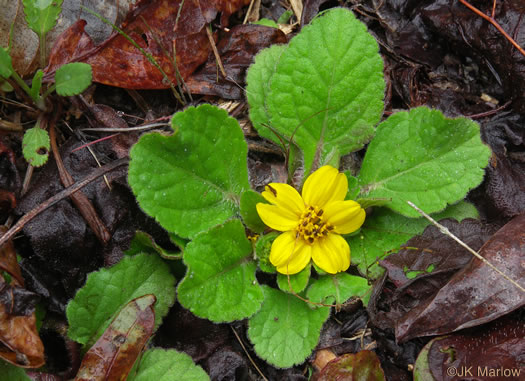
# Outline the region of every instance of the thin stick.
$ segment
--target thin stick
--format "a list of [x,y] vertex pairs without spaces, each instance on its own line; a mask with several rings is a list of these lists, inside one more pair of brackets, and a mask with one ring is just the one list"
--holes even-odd
[[453,234],[444,226],[440,224],[410,201],[406,202],[419,213],[433,224],[444,234],[448,236],[453,239],[477,258],[490,267],[519,289],[520,291],[525,292],[525,289],[515,281],[496,267],[475,251]]
[[87,177],[65,189],[43,202],[26,214],[10,229],[2,236],[0,238],[0,248],[16,234],[23,229],[24,226],[35,217],[50,207],[61,201],[93,181],[107,173],[119,167],[128,163],[128,158],[122,158],[92,171]]
[[251,0],[249,7],[246,13],[246,15],[243,21],[243,24],[245,24],[247,23],[254,4],[255,2],[255,0]]
[[473,119],[485,117],[490,116],[499,112],[500,111],[501,111],[507,107],[512,103],[512,99],[501,106],[495,109],[480,113],[476,114],[468,115],[466,115],[467,117]]
[[[86,147],[96,162],[98,166],[98,167],[102,167],[102,166],[95,153],[90,146],[91,145],[86,145]],[[103,176],[103,177],[106,184],[110,192],[112,189],[108,179],[106,175]]]
[[22,187],[21,196],[26,195],[24,194],[28,191],[29,187],[32,177],[34,169],[34,167],[30,164],[28,164],[25,175]]
[[206,27],[206,30],[209,41],[214,54],[216,59],[216,61],[222,74],[224,78],[228,77],[225,70],[214,40],[213,37],[211,30],[211,25],[210,28]]
[[233,332],[241,346],[244,351],[252,364],[259,374],[265,381],[269,381],[258,367],[251,357],[249,353],[245,347],[243,343],[233,326],[230,326]]
[[70,151],[73,153],[84,148],[89,148],[90,146],[95,144],[112,138],[119,135],[117,132],[117,134],[113,134],[84,144]]
[[151,124],[133,127],[125,128],[86,128],[80,129],[80,131],[93,132],[126,132],[139,131],[151,129],[159,127],[168,126],[170,126],[170,123],[151,123]]
[[[99,240],[104,246],[111,239],[111,235],[98,215],[93,205],[86,195],[82,191],[78,191],[70,196],[73,203],[88,225]],[[65,167],[61,158],[56,141],[56,133],[55,129],[56,117],[49,123],[49,134],[52,151],[59,175],[60,181],[65,188],[74,184],[74,180]],[[60,110],[54,115],[58,116]]]
[[486,15],[477,8],[472,5],[465,0],[459,0],[460,2],[476,14],[492,24],[510,43],[515,46],[522,55],[525,56],[525,50],[508,34],[505,31],[494,18]]

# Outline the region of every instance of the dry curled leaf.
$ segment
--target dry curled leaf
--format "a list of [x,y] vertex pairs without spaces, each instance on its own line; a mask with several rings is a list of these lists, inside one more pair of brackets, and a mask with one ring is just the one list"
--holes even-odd
[[79,21],[61,35],[52,51],[47,72],[52,72],[61,65],[72,60],[79,60],[91,64],[93,71],[93,80],[108,85],[133,89],[162,89],[170,87],[170,81],[175,84],[180,76],[185,79],[207,60],[211,48],[205,28],[214,20],[218,12],[222,12],[223,18],[247,4],[249,0],[227,1],[223,0],[205,1],[173,1],[163,0],[159,1],[141,0],[131,10],[122,25],[122,30],[152,58],[164,72],[166,76],[138,49],[122,35],[115,34],[96,48],[84,29],[85,23]]
[[102,335],[86,354],[83,359],[75,381],[113,381],[122,380],[126,378],[136,360],[153,332],[155,323],[155,315],[153,307],[156,301],[155,295],[149,294],[132,300],[126,305],[122,309]]
[[523,355],[525,351],[525,325],[519,315],[506,317],[483,326],[470,329],[463,332],[436,339],[429,343],[428,362],[429,370],[436,381],[447,379],[447,369],[470,369],[471,376],[477,376],[476,381],[500,379],[508,381],[514,381],[523,380]]
[[[486,323],[517,309],[525,304],[525,293],[519,289],[483,262],[474,257],[468,265],[458,272],[427,302],[422,304],[411,310],[396,323],[396,340],[403,341],[420,336],[439,335]],[[513,219],[491,237],[480,249],[479,254],[511,278],[522,285],[525,278],[525,233],[523,229],[525,225],[525,213]]]
[[4,271],[11,276],[10,283],[6,282],[4,276],[0,275],[0,358],[20,367],[31,368],[36,368],[44,365],[44,347],[36,328],[36,318],[34,312],[35,295],[29,292],[23,288],[24,284],[18,265],[15,251],[12,242],[8,241],[0,250],[0,270]]
[[317,381],[348,380],[371,381],[384,381],[385,377],[378,358],[374,352],[367,350],[363,350],[354,354],[348,354],[338,357],[331,361],[326,365],[315,379]]

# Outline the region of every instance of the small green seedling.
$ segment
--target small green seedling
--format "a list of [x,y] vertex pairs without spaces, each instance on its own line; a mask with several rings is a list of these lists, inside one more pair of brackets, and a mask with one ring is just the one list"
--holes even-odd
[[[31,82],[31,88],[13,68],[12,61],[8,50],[0,46],[0,77],[15,90],[19,88],[28,95],[39,110],[43,113],[49,112],[50,108],[46,101],[47,97],[55,91],[59,96],[70,96],[82,93],[92,83],[92,71],[90,64],[80,63],[68,63],[57,69],[54,79],[54,83],[45,88],[43,84],[44,73],[40,68],[35,74]],[[61,11],[62,0],[23,0],[24,11],[28,25],[39,37],[40,45],[40,64],[43,68],[46,63],[46,34],[56,25],[57,19]],[[23,140],[23,150],[24,158],[32,165],[37,167],[46,163],[48,158],[49,142],[49,137],[46,131],[40,128],[40,124],[38,121],[36,126],[25,133]]]
[[46,34],[55,26],[61,11],[61,6],[64,0],[23,0],[25,18],[30,29],[36,33],[39,37],[40,55],[40,66],[43,67],[46,65]]

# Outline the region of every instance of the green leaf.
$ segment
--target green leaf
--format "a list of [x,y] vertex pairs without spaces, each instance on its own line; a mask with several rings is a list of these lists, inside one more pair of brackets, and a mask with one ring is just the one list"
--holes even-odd
[[291,40],[288,47],[282,54],[270,82],[270,92],[267,96],[268,113],[271,117],[271,125],[290,140],[293,135],[293,141],[304,152],[305,174],[309,173],[314,161],[319,166],[330,161],[331,157],[337,157],[362,148],[374,134],[374,126],[380,121],[384,106],[383,101],[385,85],[383,77],[383,64],[375,39],[368,33],[365,25],[356,19],[352,12],[343,8],[337,8],[327,12],[312,21],[311,25],[305,26],[298,35]]
[[39,97],[42,84],[42,79],[44,74],[42,70],[40,68],[35,74],[32,80],[32,86],[30,90],[30,94],[31,98],[35,100]]
[[[446,337],[437,337],[428,342],[420,351],[414,365],[413,373],[413,377],[414,381],[436,381],[436,378],[433,377],[431,369],[429,354],[432,346],[437,342],[444,339]],[[456,368],[451,368],[454,370]]]
[[8,52],[1,45],[0,48],[0,77],[7,79],[11,76],[14,70],[12,64],[12,60]]
[[186,247],[183,259],[188,268],[185,278],[181,282],[178,287],[178,296],[180,304],[196,315],[217,322],[228,322],[249,317],[259,310],[263,299],[263,295],[255,277],[256,264],[252,259],[252,244],[246,237],[244,228],[239,220],[234,219],[198,235]]
[[371,207],[375,207],[384,206],[388,204],[392,200],[381,198],[383,199],[377,198],[359,198],[355,201],[360,204],[361,208],[365,209]]
[[409,279],[413,279],[417,277],[418,275],[426,273],[430,273],[434,270],[435,266],[434,264],[430,264],[425,270],[416,270],[410,271],[408,267],[406,265],[403,270],[405,272],[405,276]]
[[143,254],[133,256],[126,256],[117,264],[109,268],[104,268],[88,275],[86,283],[76,294],[73,300],[68,304],[66,312],[69,324],[68,334],[71,339],[83,344],[91,345],[98,339],[124,305],[136,298],[148,294],[156,295],[157,301],[155,308],[155,327],[159,326],[162,320],[175,300],[175,278],[171,275],[168,265],[155,255]]
[[54,27],[60,14],[63,0],[23,0],[25,17],[29,27],[32,30],[40,36],[44,36],[48,32]]
[[479,127],[474,121],[465,118],[447,119],[440,111],[419,107],[406,112],[395,113],[378,126],[376,135],[367,150],[359,176],[363,196],[370,198],[387,198],[393,201],[386,206],[402,214],[411,217],[421,217],[418,213],[408,205],[406,201],[411,201],[425,212],[432,213],[443,210],[447,205],[463,199],[469,190],[479,185],[483,178],[484,172],[483,168],[487,165],[491,152],[489,148],[481,142]]
[[281,234],[277,232],[272,232],[267,234],[260,236],[257,241],[255,246],[256,254],[258,261],[259,267],[263,272],[270,273],[276,273],[276,267],[272,265],[269,259],[271,248],[273,241]]
[[184,250],[189,240],[183,238],[179,236],[174,233],[170,232],[168,232],[170,240],[173,244],[174,244],[182,251]]
[[140,253],[156,253],[161,257],[165,259],[170,260],[182,259],[182,253],[167,250],[158,245],[150,235],[142,231],[136,231],[135,235],[132,240],[129,249],[125,251],[125,255],[134,255]]
[[8,81],[1,78],[0,79],[0,91],[7,93],[14,91],[14,89],[13,87]]
[[325,307],[317,309],[312,309],[304,302],[293,295],[262,285],[265,299],[261,310],[248,321],[248,329],[247,333],[257,355],[272,365],[281,368],[288,368],[301,363],[310,355],[317,344],[320,336],[320,332],[323,324],[329,316],[330,308]]
[[[388,255],[398,251],[402,245],[414,236],[421,233],[429,223],[426,219],[422,218],[417,219],[405,217],[389,210],[385,208],[379,208],[374,211],[372,216],[367,218],[359,233],[359,234],[346,238],[351,248],[351,263],[358,266],[360,272],[368,278],[375,279],[382,275],[384,269],[378,265],[378,261],[383,259]],[[478,218],[478,213],[474,206],[466,202],[461,202],[457,204],[449,207],[444,211],[432,216],[437,220],[445,218],[454,218],[459,221],[465,218]]]
[[360,192],[359,185],[357,177],[352,176],[350,173],[351,172],[347,170],[343,172],[347,178],[348,182],[348,189],[347,194],[345,198],[347,200],[355,200]]
[[270,91],[269,86],[270,81],[275,72],[275,69],[282,53],[286,50],[287,46],[283,45],[272,45],[271,47],[263,50],[255,57],[255,63],[251,65],[247,72],[246,81],[247,85],[246,90],[246,95],[250,108],[249,115],[253,125],[257,130],[259,135],[276,143],[284,148],[282,142],[277,136],[275,131],[268,127],[270,123],[270,116],[268,111],[267,98]]
[[1,379],[8,381],[31,381],[32,379],[28,377],[24,369],[11,364],[1,359],[0,360],[0,371]]
[[184,238],[192,238],[198,233],[224,222],[237,213],[240,196],[249,187],[247,169],[247,143],[237,121],[229,116],[226,111],[210,105],[202,105],[196,108],[191,107],[174,115],[172,125],[176,133],[170,137],[156,133],[143,135],[137,144],[131,149],[128,181],[142,209],[157,220],[166,229]]
[[279,28],[278,24],[274,21],[269,19],[264,18],[257,21],[252,23],[252,24],[259,25],[267,26],[268,27]]
[[154,348],[146,351],[143,355],[136,369],[136,373],[130,374],[127,381],[170,381],[174,380],[181,381],[206,381],[210,379],[209,377],[200,366],[195,365],[191,357],[184,353],[173,350],[169,350]]
[[[288,276],[283,274],[278,274],[277,278],[277,282],[278,286],[282,291],[290,293],[299,293],[303,291],[306,287],[310,279],[311,270],[311,266],[309,265],[298,273],[293,275],[289,275],[290,281],[290,285],[288,284]],[[290,291],[290,286],[293,288]]]
[[90,65],[85,63],[76,62],[63,65],[56,71],[55,75],[56,93],[62,96],[70,96],[82,93],[92,83],[92,70]]
[[370,291],[371,287],[368,283],[367,279],[342,272],[335,275],[328,275],[320,277],[318,280],[309,287],[306,295],[307,299],[315,303],[331,304],[335,303],[339,305],[344,303],[352,297],[363,299],[363,304],[366,306],[370,297]]
[[279,18],[277,22],[279,24],[284,24],[288,23],[288,22],[293,15],[293,11],[291,10],[286,10]]
[[256,203],[268,203],[261,194],[252,190],[247,190],[241,195],[240,206],[240,213],[244,223],[248,228],[257,233],[262,233],[266,228],[266,226],[259,216],[256,207]]
[[38,127],[33,128],[29,129],[25,132],[22,143],[23,153],[24,157],[27,162],[35,167],[39,167],[47,162],[50,148],[50,141],[48,132]]

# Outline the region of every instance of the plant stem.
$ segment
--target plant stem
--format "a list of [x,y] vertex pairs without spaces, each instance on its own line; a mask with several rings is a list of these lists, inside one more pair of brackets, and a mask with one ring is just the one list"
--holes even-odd
[[36,99],[34,99],[31,95],[31,91],[29,87],[28,86],[18,74],[16,71],[13,71],[11,76],[12,76],[20,87],[30,96],[31,96],[32,100],[36,103]]
[[[31,90],[29,87],[21,77],[14,70],[11,76],[20,87],[31,99],[38,108],[42,111],[46,111],[45,100],[44,102],[45,97],[42,97],[38,95],[36,97],[32,95]],[[54,84],[52,87],[54,88]]]
[[56,87],[56,85],[54,82],[45,92],[42,96],[41,98],[44,99],[54,91],[55,91]]
[[40,68],[42,68],[42,69],[46,67],[46,37],[45,33],[41,33],[43,34],[39,34],[40,55]]

